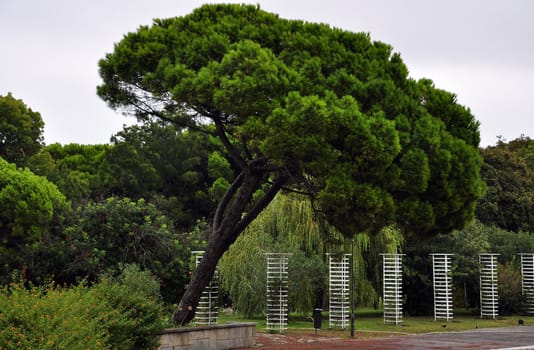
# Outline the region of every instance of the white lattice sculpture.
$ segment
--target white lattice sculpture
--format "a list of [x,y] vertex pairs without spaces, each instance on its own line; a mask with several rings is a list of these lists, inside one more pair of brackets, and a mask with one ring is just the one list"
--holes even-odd
[[[214,275],[208,286],[205,287],[203,291],[195,314],[195,318],[193,322],[196,325],[210,325],[217,324],[218,318],[218,268],[216,268]],[[191,252],[195,255],[195,264],[198,266],[204,254],[204,251],[195,251]]]
[[287,329],[288,315],[288,264],[290,254],[280,253],[267,253],[265,254],[267,261],[267,294],[266,317],[266,328],[271,331],[279,331],[280,333]]
[[438,254],[431,254],[433,262],[433,280],[434,302],[434,319],[448,321],[453,319],[453,309],[452,274],[451,270],[452,264],[452,254],[447,254],[442,253]]
[[329,259],[329,328],[338,328],[345,329],[348,327],[350,319],[350,307],[349,300],[350,294],[349,290],[350,272],[350,268],[351,254],[345,254],[339,257],[327,254]]
[[381,254],[383,257],[383,300],[384,322],[388,324],[393,324],[397,325],[403,322],[403,307],[402,278],[403,280],[402,271],[402,258],[403,254]]
[[525,302],[525,312],[529,315],[534,315],[534,253],[520,253],[521,259],[522,285],[522,292]]
[[488,253],[479,255],[480,273],[480,306],[481,318],[490,318],[494,319],[498,317],[498,292],[497,269],[497,258],[500,254],[492,254]]

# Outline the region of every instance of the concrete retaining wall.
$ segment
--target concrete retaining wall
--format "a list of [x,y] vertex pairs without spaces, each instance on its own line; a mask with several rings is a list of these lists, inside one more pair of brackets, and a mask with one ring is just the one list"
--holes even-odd
[[170,329],[163,331],[160,335],[160,345],[159,350],[220,350],[241,347],[250,347],[255,345],[255,337],[256,323],[234,323],[230,324],[196,327],[189,327]]

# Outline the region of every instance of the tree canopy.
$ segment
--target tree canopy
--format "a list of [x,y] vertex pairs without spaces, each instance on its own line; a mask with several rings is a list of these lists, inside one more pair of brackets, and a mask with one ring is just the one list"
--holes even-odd
[[35,175],[26,169],[19,169],[13,164],[7,162],[0,157],[0,282],[6,281],[10,272],[16,269],[20,270],[29,267],[27,256],[34,255],[42,243],[50,240],[56,223],[59,219],[68,209],[68,203],[63,194],[59,192],[56,186],[42,177]]
[[185,322],[193,316],[187,311],[196,307],[198,290],[209,282],[219,258],[280,190],[287,189],[308,194],[330,223],[348,236],[361,232],[377,232],[384,226],[395,223],[406,233],[425,236],[460,228],[473,217],[476,200],[481,196],[484,188],[479,172],[482,161],[477,148],[479,142],[478,123],[468,109],[458,104],[454,94],[438,89],[427,79],[416,81],[408,77],[408,69],[389,45],[371,40],[369,34],[349,32],[326,25],[283,19],[256,6],[242,5],[204,5],[187,16],[155,20],[152,26],[142,26],[135,32],[127,34],[99,63],[102,82],[97,92],[111,107],[128,111],[144,121],[159,118],[188,128],[218,136],[235,174],[214,215],[206,255],[194,276],[174,318],[175,322]]
[[136,198],[155,199],[160,196],[165,197],[168,205],[163,205],[172,215],[176,225],[181,229],[187,229],[194,225],[197,219],[208,216],[214,205],[207,192],[210,180],[208,176],[208,160],[210,152],[214,149],[209,137],[181,130],[174,125],[162,122],[131,126],[126,128],[112,137],[112,145],[106,153],[101,168],[105,170],[101,172],[104,184],[108,191],[116,195]]
[[55,143],[44,147],[41,151],[30,159],[29,166],[32,171],[44,176],[57,185],[61,192],[71,201],[75,204],[88,198],[94,198],[107,194],[102,188],[103,176],[100,175],[102,160],[109,149],[109,145],[88,145],[72,144],[62,145]]
[[11,93],[5,96],[0,96],[0,156],[9,162],[20,164],[32,155],[36,153],[41,149],[43,141],[43,134],[44,123],[39,113],[34,111],[26,106],[24,102],[13,97]]
[[18,239],[28,242],[35,242],[41,240],[48,232],[50,224],[58,213],[67,209],[68,205],[63,194],[60,193],[55,185],[49,182],[45,178],[35,175],[26,169],[17,169],[15,165],[11,164],[0,158],[0,229],[4,243],[15,244],[11,239]]
[[534,140],[527,137],[521,137],[508,143],[500,141],[494,146],[488,147],[481,150],[484,162],[481,172],[482,177],[487,184],[487,190],[484,196],[477,204],[476,215],[479,220],[488,225],[495,225],[509,231],[517,232],[521,231],[530,232],[534,231]]

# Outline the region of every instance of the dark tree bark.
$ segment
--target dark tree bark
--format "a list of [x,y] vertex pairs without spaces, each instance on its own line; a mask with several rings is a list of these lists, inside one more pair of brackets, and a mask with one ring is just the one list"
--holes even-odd
[[202,259],[193,274],[190,282],[177,308],[172,316],[172,322],[179,325],[184,325],[188,323],[194,318],[201,295],[204,289],[210,282],[214,274],[218,261],[240,234],[259,214],[272,200],[288,179],[286,175],[280,174],[262,198],[251,207],[253,193],[260,188],[264,180],[265,172],[257,171],[253,166],[249,165],[236,179],[220,202],[216,211],[211,234]]

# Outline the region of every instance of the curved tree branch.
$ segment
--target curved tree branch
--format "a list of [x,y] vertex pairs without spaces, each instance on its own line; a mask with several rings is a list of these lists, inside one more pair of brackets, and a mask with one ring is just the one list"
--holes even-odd
[[290,177],[286,174],[280,174],[275,180],[269,189],[265,194],[251,209],[236,225],[236,232],[242,232],[261,212],[273,199],[274,197],[280,190]]
[[221,221],[225,211],[231,199],[237,191],[243,182],[244,176],[244,171],[242,171],[236,178],[230,187],[225,193],[218,205],[214,216],[214,220],[213,225],[216,231],[220,226]]
[[247,166],[245,159],[243,159],[237,150],[232,144],[226,135],[226,131],[222,122],[219,117],[212,117],[213,121],[214,120],[217,132],[217,136],[218,136],[229,153],[241,170],[244,170]]

